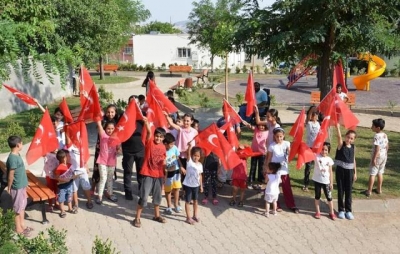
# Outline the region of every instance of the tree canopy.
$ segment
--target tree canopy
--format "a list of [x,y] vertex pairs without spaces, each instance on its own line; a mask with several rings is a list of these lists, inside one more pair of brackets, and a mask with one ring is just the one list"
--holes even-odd
[[320,67],[319,83],[323,96],[330,90],[331,84],[332,65],[338,58],[363,52],[377,53],[389,55],[400,51],[399,28],[400,13],[398,0],[379,1],[375,0],[328,0],[324,1],[316,0],[278,0],[270,7],[260,9],[256,0],[241,1],[245,4],[245,10],[242,15],[239,28],[235,36],[235,44],[239,47],[244,48],[251,43],[254,53],[269,57],[273,62],[298,59],[312,53],[319,55],[318,63]]
[[143,26],[141,26],[135,29],[135,33],[140,34],[148,34],[153,31],[158,32],[162,34],[181,34],[182,32],[181,30],[175,27],[171,24],[167,22],[152,21],[150,23]]

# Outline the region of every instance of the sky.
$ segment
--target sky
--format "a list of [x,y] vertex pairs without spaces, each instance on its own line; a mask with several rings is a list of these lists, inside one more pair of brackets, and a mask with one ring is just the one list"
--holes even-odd
[[[188,19],[188,16],[192,9],[192,0],[141,0],[145,7],[150,10],[151,14],[151,18],[144,23],[157,20],[158,21],[175,23],[180,21],[184,21]],[[275,2],[275,0],[259,0],[260,6],[263,7],[268,6]],[[213,0],[214,3],[217,0]]]

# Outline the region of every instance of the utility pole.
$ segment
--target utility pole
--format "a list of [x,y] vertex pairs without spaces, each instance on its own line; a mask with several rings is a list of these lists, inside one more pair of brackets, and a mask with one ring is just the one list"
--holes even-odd
[[225,73],[225,98],[228,102],[228,53],[229,55],[228,51],[226,54],[226,58],[225,62],[226,60]]

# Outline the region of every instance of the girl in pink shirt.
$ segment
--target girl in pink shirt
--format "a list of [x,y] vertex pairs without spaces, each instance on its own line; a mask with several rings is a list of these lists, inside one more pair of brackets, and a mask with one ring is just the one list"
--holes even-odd
[[106,182],[107,184],[107,190],[106,197],[113,202],[117,202],[117,197],[113,193],[113,176],[116,163],[117,152],[120,152],[120,146],[112,145],[109,143],[110,137],[114,131],[115,127],[115,122],[106,122],[104,130],[102,126],[101,121],[98,121],[97,124],[100,140],[100,148],[99,155],[96,162],[98,164],[100,177],[99,185],[98,190],[98,198],[96,199],[96,203],[102,205],[102,198]]
[[243,120],[244,125],[254,130],[254,134],[251,147],[253,152],[258,152],[263,155],[251,157],[251,166],[249,175],[248,180],[251,185],[252,183],[252,188],[257,189],[261,189],[261,186],[259,184],[253,185],[256,179],[256,175],[257,167],[258,165],[257,181],[263,184],[264,180],[263,169],[265,157],[267,151],[266,146],[266,142],[269,134],[267,126],[265,122],[265,117],[260,117],[260,123],[255,126],[253,126]]

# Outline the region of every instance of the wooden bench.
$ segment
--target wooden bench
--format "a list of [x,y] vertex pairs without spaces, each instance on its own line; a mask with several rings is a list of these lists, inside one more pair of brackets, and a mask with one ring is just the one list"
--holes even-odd
[[189,74],[192,72],[192,66],[180,66],[170,65],[169,68],[170,75],[172,76],[172,73],[175,72],[185,72]]
[[41,204],[42,220],[42,224],[46,224],[49,222],[46,217],[46,201],[56,198],[56,194],[51,190],[44,184],[34,175],[28,170],[25,172],[27,173],[28,181],[27,193],[28,197],[33,201],[27,205],[29,205],[29,206],[36,203],[40,203]]
[[[310,100],[310,104],[311,104],[315,105],[320,103],[320,91],[312,91],[311,94]],[[351,109],[351,106],[355,105],[356,101],[356,95],[353,93],[347,93],[347,95],[348,99],[346,103]]]
[[7,186],[7,171],[6,164],[2,161],[0,161],[0,198],[2,194],[2,193]]
[[199,83],[199,79],[200,79],[204,82],[202,83],[206,82],[204,81],[204,77],[207,77],[208,79],[208,69],[204,69],[201,74],[196,75],[197,81],[197,83]]
[[175,90],[179,88],[179,87],[183,87],[185,82],[185,81],[184,77],[183,79],[181,79],[177,82],[178,83],[174,85],[169,88],[171,90]]
[[[117,75],[117,71],[119,66],[116,64],[104,64],[103,66],[103,70],[106,71],[110,71],[114,72],[115,75]],[[98,72],[100,72],[100,65],[97,65],[96,70]]]

